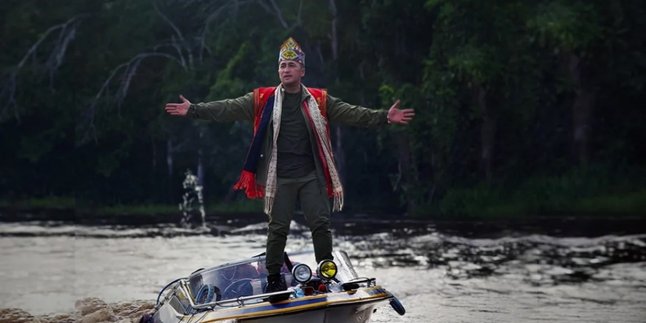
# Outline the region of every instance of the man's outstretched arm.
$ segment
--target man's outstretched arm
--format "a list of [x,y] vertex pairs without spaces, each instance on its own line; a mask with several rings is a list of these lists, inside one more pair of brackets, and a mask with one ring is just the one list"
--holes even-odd
[[337,98],[328,95],[328,118],[332,123],[336,122],[352,126],[365,127],[373,127],[382,126],[388,124],[407,124],[411,121],[415,114],[413,109],[400,109],[400,103],[398,99],[388,110],[383,109],[376,110],[346,103]]
[[199,119],[218,121],[222,122],[244,120],[253,120],[253,94],[249,93],[241,97],[233,99],[228,99],[203,103],[193,104],[180,94],[181,103],[167,103],[165,107],[166,112],[171,115]]

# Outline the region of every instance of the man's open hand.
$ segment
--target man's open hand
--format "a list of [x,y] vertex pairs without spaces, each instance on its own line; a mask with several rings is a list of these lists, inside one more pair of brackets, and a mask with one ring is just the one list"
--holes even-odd
[[405,125],[409,123],[413,118],[415,114],[414,109],[399,109],[400,104],[400,100],[397,100],[391,107],[388,111],[388,122],[392,124],[400,124]]
[[167,103],[165,107],[166,112],[170,114],[170,115],[179,116],[186,116],[188,110],[191,104],[192,103],[180,94],[179,97],[181,99],[182,103]]

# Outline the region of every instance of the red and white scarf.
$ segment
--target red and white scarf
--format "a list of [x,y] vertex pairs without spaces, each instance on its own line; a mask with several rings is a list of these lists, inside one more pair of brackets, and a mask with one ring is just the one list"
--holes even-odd
[[[309,98],[303,104],[303,108],[311,128],[313,130],[324,172],[328,172],[329,176],[328,193],[333,200],[333,206],[332,211],[339,211],[343,208],[344,197],[343,190],[337,169],[335,163],[326,118],[322,115],[317,102],[307,88],[303,85],[303,89]],[[274,105],[272,117],[273,125],[272,151],[270,157],[266,185],[264,189],[264,212],[269,215],[271,212],[277,189],[277,165],[278,161],[277,146],[277,142],[280,130],[283,96],[284,91],[281,84],[274,90]]]

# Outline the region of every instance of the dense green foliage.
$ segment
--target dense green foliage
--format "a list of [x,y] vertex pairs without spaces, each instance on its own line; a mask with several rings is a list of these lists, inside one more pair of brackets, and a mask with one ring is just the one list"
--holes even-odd
[[639,0],[593,1],[542,0],[536,1],[414,0],[408,1],[184,0],[42,1],[30,0],[1,1],[0,56],[0,200],[7,201],[56,196],[73,197],[79,206],[172,204],[178,201],[185,168],[199,172],[209,203],[239,205],[240,196],[229,190],[239,174],[251,134],[249,123],[220,124],[175,118],[165,115],[162,105],[182,94],[194,102],[240,96],[258,86],[276,85],[278,45],[290,35],[298,39],[307,54],[306,86],[324,87],[345,101],[371,107],[387,108],[399,97],[404,107],[416,108],[417,116],[410,126],[371,130],[334,126],[335,150],[348,194],[346,208],[352,212],[376,210],[435,215],[472,215],[618,212],[634,213],[646,210],[643,200],[646,177],[645,129],[646,75],[646,4]]

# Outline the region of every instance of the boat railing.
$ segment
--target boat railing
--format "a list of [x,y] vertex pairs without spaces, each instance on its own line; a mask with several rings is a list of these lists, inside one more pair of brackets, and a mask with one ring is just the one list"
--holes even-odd
[[344,283],[344,284],[349,283],[353,283],[357,284],[366,283],[367,285],[367,287],[372,287],[370,286],[376,285],[376,278],[362,277],[358,277],[345,282]]
[[196,304],[193,299],[190,295],[188,287],[186,284],[186,280],[180,280],[179,287],[184,294],[188,296],[187,297],[190,307],[196,310],[207,309],[211,309],[217,306],[230,306],[230,304],[236,303],[241,306],[245,305],[246,301],[268,298],[269,296],[291,294],[295,291],[290,286],[287,290],[269,293],[257,294],[258,295],[243,296],[239,297],[225,300],[216,301],[200,304]]
[[[195,310],[207,309],[211,309],[217,306],[231,306],[231,304],[236,304],[242,306],[248,301],[261,299],[265,299],[271,296],[278,295],[292,294],[295,290],[291,287],[284,291],[280,291],[276,292],[245,296],[223,300],[209,302],[201,304],[196,304],[188,288],[186,279],[181,279],[179,282],[179,287],[189,302],[190,307]],[[366,284],[367,287],[376,286],[376,278],[362,277],[358,277],[340,284],[344,290],[359,288],[358,284]]]
[[361,286],[358,284],[366,284],[366,287],[376,286],[376,278],[362,277],[358,277],[342,283],[341,286],[343,290],[348,291],[357,289]]

